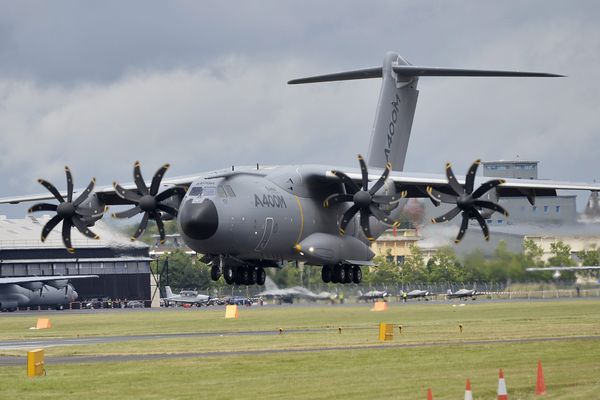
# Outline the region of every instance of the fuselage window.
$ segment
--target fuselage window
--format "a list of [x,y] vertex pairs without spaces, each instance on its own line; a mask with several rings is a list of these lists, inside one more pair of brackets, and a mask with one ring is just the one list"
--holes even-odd
[[196,187],[192,187],[189,192],[189,196],[201,196],[203,192],[203,187],[197,186]]

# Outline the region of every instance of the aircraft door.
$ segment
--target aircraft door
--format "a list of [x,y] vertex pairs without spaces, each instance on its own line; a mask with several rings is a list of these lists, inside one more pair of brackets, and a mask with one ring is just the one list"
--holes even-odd
[[260,240],[256,248],[255,247],[255,251],[260,252],[261,252],[265,249],[268,244],[270,239],[273,232],[274,225],[274,221],[273,217],[266,217],[265,221],[264,230]]

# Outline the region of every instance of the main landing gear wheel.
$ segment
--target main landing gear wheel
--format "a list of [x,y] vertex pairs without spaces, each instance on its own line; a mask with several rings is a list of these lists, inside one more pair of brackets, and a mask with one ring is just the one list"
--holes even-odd
[[265,284],[266,277],[266,273],[263,267],[257,267],[256,270],[256,276],[257,276],[256,280],[256,284],[261,286]]
[[247,267],[248,271],[248,279],[246,282],[247,285],[252,285],[256,284],[257,280],[257,269],[254,267]]
[[339,276],[339,272],[341,268],[341,266],[337,265],[331,269],[331,283],[340,283]]
[[322,270],[322,279],[324,283],[328,283],[331,282],[332,278],[332,267],[329,265],[323,265]]
[[336,269],[336,280],[340,283],[346,283],[347,274],[347,270],[345,266],[337,266]]
[[345,279],[343,283],[347,284],[352,283],[353,277],[353,270],[351,265],[345,265],[343,268],[345,272]]
[[356,284],[360,284],[362,280],[362,270],[360,266],[353,266],[352,269],[352,282]]
[[217,265],[213,265],[211,268],[211,278],[213,281],[217,281],[220,279],[221,275],[221,268]]
[[226,283],[230,285],[234,283],[235,279],[235,272],[234,268],[230,266],[226,266],[224,269],[223,274],[224,279]]

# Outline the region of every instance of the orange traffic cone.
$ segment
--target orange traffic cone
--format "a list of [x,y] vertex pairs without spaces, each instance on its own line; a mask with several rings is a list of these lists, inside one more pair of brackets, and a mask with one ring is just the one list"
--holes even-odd
[[466,387],[465,391],[464,400],[473,400],[473,398],[471,388],[471,384],[469,379],[467,379],[466,383]]
[[433,397],[431,388],[428,388],[427,395],[427,400],[433,400]]
[[546,391],[546,387],[545,385],[543,371],[541,361],[538,360],[537,373],[536,391],[536,395],[544,395]]
[[506,386],[503,370],[501,368],[499,371],[499,377],[497,393],[497,400],[508,400],[508,396]]

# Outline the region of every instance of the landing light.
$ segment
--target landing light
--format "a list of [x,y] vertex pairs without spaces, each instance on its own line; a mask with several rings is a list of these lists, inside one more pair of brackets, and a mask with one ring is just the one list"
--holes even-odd
[[309,252],[313,253],[311,252],[314,252],[314,247],[310,246],[312,247],[309,247],[309,250],[308,248]]

